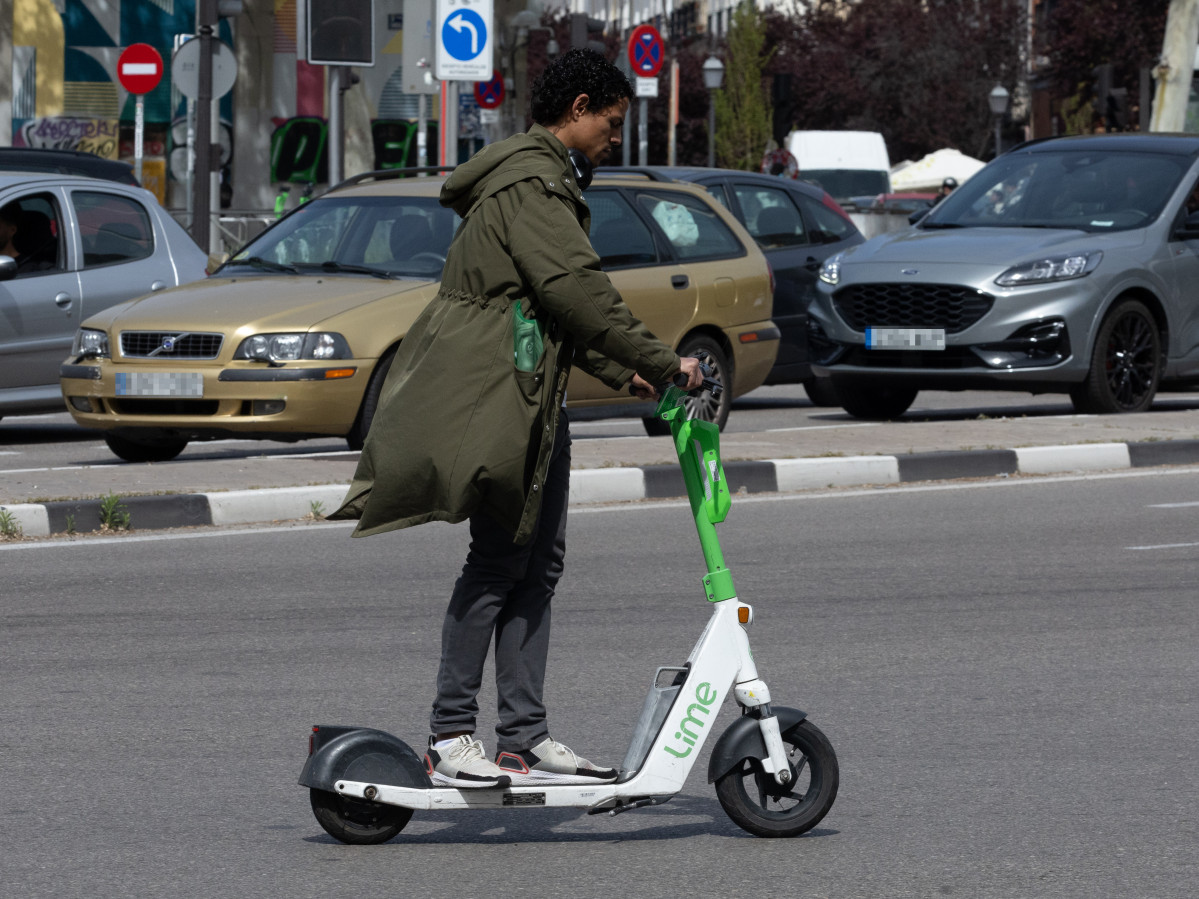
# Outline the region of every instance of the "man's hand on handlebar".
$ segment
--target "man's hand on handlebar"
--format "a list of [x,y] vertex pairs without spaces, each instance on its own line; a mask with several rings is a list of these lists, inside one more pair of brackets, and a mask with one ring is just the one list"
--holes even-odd
[[[680,373],[686,375],[688,383],[677,385],[688,391],[694,390],[703,384],[704,378],[700,365],[700,360],[693,357],[680,357]],[[648,382],[639,375],[634,374],[629,386],[629,390],[633,395],[643,399],[657,399],[659,394],[655,386]]]

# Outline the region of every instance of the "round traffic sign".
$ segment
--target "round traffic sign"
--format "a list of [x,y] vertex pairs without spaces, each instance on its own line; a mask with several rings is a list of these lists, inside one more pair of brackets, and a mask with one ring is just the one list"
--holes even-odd
[[478,56],[487,45],[487,27],[481,16],[473,10],[465,9],[457,12],[447,18],[443,24],[441,31],[442,44],[447,53],[456,60],[469,61]]
[[494,71],[491,80],[483,82],[476,82],[474,88],[475,99],[479,107],[485,109],[494,109],[500,106],[505,96],[505,90],[503,78],[498,71]]
[[[174,86],[187,97],[195,99],[199,92],[199,69],[201,53],[201,41],[194,37],[182,44],[175,52],[172,58],[171,73]],[[235,84],[238,70],[236,58],[231,48],[222,41],[213,41],[212,68],[212,98],[220,98],[229,92]]]
[[138,95],[146,94],[154,90],[160,82],[163,74],[163,61],[156,48],[144,43],[136,43],[129,46],[120,54],[117,65],[119,83],[130,93]]
[[650,25],[643,24],[636,27],[631,33],[628,46],[628,56],[634,75],[638,77],[654,77],[658,75],[663,65],[665,54],[663,40],[657,29]]

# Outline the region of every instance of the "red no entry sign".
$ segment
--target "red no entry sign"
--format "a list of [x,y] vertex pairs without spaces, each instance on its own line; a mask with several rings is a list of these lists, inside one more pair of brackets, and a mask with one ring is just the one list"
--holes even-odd
[[493,109],[499,107],[503,101],[505,94],[504,80],[499,72],[493,70],[493,77],[488,81],[475,83],[474,90],[475,99],[479,107],[485,109]]
[[138,43],[129,46],[120,55],[117,66],[119,83],[130,93],[138,95],[146,94],[154,90],[160,82],[163,74],[163,61],[157,50],[148,44]]
[[665,54],[663,40],[657,29],[650,25],[643,24],[636,27],[631,33],[628,46],[628,55],[634,76],[640,77],[657,77],[663,65]]

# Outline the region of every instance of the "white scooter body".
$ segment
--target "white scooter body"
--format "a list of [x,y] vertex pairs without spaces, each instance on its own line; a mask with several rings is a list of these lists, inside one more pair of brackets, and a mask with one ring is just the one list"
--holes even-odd
[[[757,675],[746,632],[737,615],[752,619],[750,607],[734,599],[716,603],[707,627],[687,660],[687,672],[643,763],[633,770],[623,770],[616,783],[572,785],[524,785],[490,789],[439,787],[417,788],[339,779],[334,786],[339,794],[412,809],[450,809],[572,807],[601,810],[661,803],[680,792],[713,727],[719,708],[731,691],[742,708],[757,708],[769,703],[769,690]],[[774,715],[757,719],[769,755],[762,763],[784,785],[792,777]],[[640,726],[632,745],[645,737]],[[655,699],[652,691],[646,707]]]
[[[834,751],[823,734],[796,709],[771,708],[770,691],[758,675],[745,629],[753,620],[752,608],[739,601],[714,528],[729,511],[731,499],[719,458],[719,431],[711,422],[685,418],[685,393],[673,386],[665,391],[656,414],[670,424],[708,572],[702,583],[713,613],[684,666],[658,668],[616,782],[604,784],[541,784],[469,789],[433,786],[427,764],[409,746],[388,733],[367,728],[315,726],[299,784],[308,787],[317,821],[335,838],[352,843],[382,843],[399,833],[415,809],[478,809],[572,807],[611,814],[664,802],[680,792],[714,727],[718,711],[730,696],[744,713],[723,732],[711,754],[708,775],[726,812],[741,827],[760,836],[793,836],[805,832],[822,819],[835,799],[840,774]],[[806,767],[810,775],[808,787],[801,790],[797,778]],[[706,377],[704,387],[717,396],[722,386]]]

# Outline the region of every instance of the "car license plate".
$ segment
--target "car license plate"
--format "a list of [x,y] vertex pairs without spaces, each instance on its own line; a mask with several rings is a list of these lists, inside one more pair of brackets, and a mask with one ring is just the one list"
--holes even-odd
[[872,349],[915,350],[945,350],[945,329],[887,328],[866,328],[866,348]]
[[117,373],[116,378],[116,395],[135,397],[203,397],[203,374],[199,373],[149,372],[145,373]]

